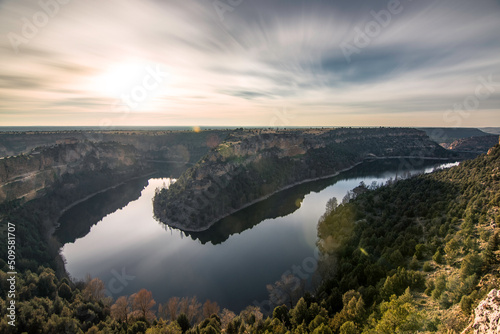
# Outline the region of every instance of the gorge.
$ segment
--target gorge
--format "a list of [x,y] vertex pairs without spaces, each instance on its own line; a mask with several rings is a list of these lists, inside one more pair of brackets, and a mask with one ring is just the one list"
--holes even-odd
[[459,156],[444,149],[429,139],[423,131],[397,128],[369,128],[361,129],[342,128],[336,129],[245,130],[241,129],[233,132],[220,144],[211,150],[195,165],[186,170],[171,188],[158,191],[154,201],[154,210],[156,218],[167,225],[194,232],[206,230],[219,220],[278,191],[300,183],[333,176],[368,159],[374,159],[396,157],[403,158],[450,158]]

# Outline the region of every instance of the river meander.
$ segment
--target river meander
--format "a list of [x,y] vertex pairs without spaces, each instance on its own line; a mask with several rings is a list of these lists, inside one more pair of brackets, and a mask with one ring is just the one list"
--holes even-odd
[[[66,261],[66,269],[74,279],[84,279],[87,274],[100,278],[105,282],[108,293],[115,298],[134,293],[143,288],[150,290],[157,303],[164,303],[172,296],[187,297],[196,296],[201,303],[208,299],[215,301],[222,307],[238,312],[248,305],[261,303],[269,298],[265,285],[274,283],[287,271],[303,265],[305,259],[313,257],[316,249],[316,228],[318,220],[325,210],[325,205],[330,198],[336,197],[340,202],[347,192],[360,184],[383,183],[401,176],[399,160],[382,160],[364,163],[333,178],[300,185],[286,190],[223,219],[205,232],[187,233],[166,227],[153,218],[152,199],[157,187],[167,186],[172,179],[157,177],[133,181],[90,198],[65,212],[61,219],[56,235],[64,245],[60,251]],[[435,167],[448,166],[442,162],[427,161],[418,168],[411,170],[412,174],[432,171]]]

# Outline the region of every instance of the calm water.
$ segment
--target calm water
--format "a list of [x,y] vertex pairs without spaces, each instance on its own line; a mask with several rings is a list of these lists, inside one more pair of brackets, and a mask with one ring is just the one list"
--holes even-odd
[[[220,306],[238,312],[246,306],[269,299],[265,285],[273,283],[294,266],[301,266],[304,259],[313,257],[316,249],[316,225],[325,208],[327,200],[335,196],[340,202],[347,192],[357,186],[362,181],[369,185],[373,182],[381,183],[398,176],[398,161],[385,161],[367,162],[332,179],[305,184],[282,192],[268,199],[239,212],[219,222],[206,232],[186,234],[178,230],[172,230],[157,222],[152,216],[152,198],[157,187],[168,186],[170,179],[154,178],[147,180],[138,180],[95,196],[67,211],[60,219],[61,226],[55,234],[65,244],[61,251],[67,262],[66,268],[73,278],[84,279],[87,274],[101,278],[106,284],[108,292],[115,298],[134,293],[143,288],[151,290],[157,303],[165,303],[170,297],[196,296],[201,303],[208,299],[218,302]],[[411,172],[429,172],[443,163],[428,162],[420,168]]]

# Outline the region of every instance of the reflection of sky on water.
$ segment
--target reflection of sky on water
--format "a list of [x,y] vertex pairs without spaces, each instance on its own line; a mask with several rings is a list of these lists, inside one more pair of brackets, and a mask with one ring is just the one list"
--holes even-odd
[[[112,270],[120,273],[124,269],[127,275],[135,276],[134,280],[128,281],[121,291],[113,296],[128,295],[144,288],[152,291],[157,302],[162,303],[172,296],[197,296],[202,302],[206,299],[216,300],[221,306],[237,311],[256,300],[267,299],[266,285],[279,279],[282,274],[294,265],[300,265],[305,258],[314,256],[318,220],[324,212],[327,200],[335,196],[340,202],[347,192],[357,186],[362,181],[369,185],[373,182],[380,184],[396,176],[396,172],[383,172],[375,176],[355,177],[339,181],[317,192],[307,194],[296,211],[283,217],[265,220],[250,229],[232,235],[225,241],[216,245],[201,242],[185,236],[178,230],[167,230],[152,217],[152,199],[156,188],[162,186],[169,179],[151,179],[148,186],[142,191],[141,197],[102,219],[86,236],[64,246],[61,251],[67,261],[66,270],[75,278],[83,279],[88,272],[108,282],[113,277]],[[429,172],[434,168],[422,168],[421,171]]]

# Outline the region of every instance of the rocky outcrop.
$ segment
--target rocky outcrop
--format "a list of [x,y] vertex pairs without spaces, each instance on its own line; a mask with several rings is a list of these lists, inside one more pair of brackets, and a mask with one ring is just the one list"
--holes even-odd
[[496,334],[500,333],[500,290],[493,289],[479,304],[474,311],[474,318],[472,322],[462,333],[464,334],[468,333],[481,334]]
[[466,152],[486,153],[493,146],[498,143],[499,137],[495,135],[489,135],[487,136],[480,136],[472,137],[461,139],[455,141],[449,145],[445,145],[444,147],[450,150]]
[[106,172],[132,174],[144,169],[144,165],[138,157],[138,151],[132,146],[115,143],[103,143],[79,142],[78,143],[62,144],[34,151],[30,154],[0,159],[0,203],[6,201],[17,199],[30,200],[42,194],[48,188],[66,175],[77,175],[83,173],[89,175]]
[[35,149],[52,147],[59,144],[74,144],[82,142],[102,143],[107,142],[115,142],[124,145],[132,145],[145,156],[149,158],[171,160],[196,163],[211,148],[216,147],[231,130],[205,130],[200,132],[188,131],[166,131],[144,130],[114,130],[88,131],[43,131],[21,132],[0,132],[0,157],[16,156],[22,154],[29,154]]
[[446,147],[455,141],[466,138],[482,136],[487,136],[491,133],[487,133],[476,128],[446,128],[418,128],[421,130],[426,132],[430,139]]
[[162,170],[166,165],[187,168],[187,164],[195,163],[212,148],[217,146],[231,130],[181,131],[120,130],[122,131],[44,131],[22,132],[0,132],[0,203],[19,198],[30,200],[40,195],[64,175],[73,175],[85,172],[85,178],[93,178],[92,172],[112,171],[115,175],[114,179],[119,180],[120,173],[124,175],[122,181],[131,175],[135,177],[137,169],[144,169],[146,165],[150,168],[155,163],[155,169]]
[[352,167],[368,158],[403,156],[434,157],[449,157],[450,153],[431,141],[424,132],[405,128],[367,128],[361,129],[341,128],[335,129],[280,130],[240,130],[228,135],[227,139],[207,154],[193,167],[187,170],[168,190],[164,189],[155,196],[154,203],[155,216],[163,223],[187,231],[203,231],[222,218],[264,198],[276,192],[299,183],[332,176],[341,171]]
[[[487,153],[489,155],[491,155],[495,149],[495,147],[493,147],[489,149]],[[499,136],[499,140],[498,144],[500,145],[500,138]]]

